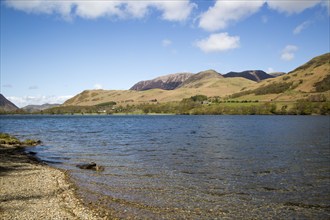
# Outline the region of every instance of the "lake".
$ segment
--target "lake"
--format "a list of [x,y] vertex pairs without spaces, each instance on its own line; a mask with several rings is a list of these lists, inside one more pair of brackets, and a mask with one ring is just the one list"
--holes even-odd
[[[111,211],[121,218],[154,219],[224,219],[261,219],[268,218],[291,219],[330,219],[330,150],[329,143],[330,121],[329,116],[0,116],[0,131],[15,135],[21,139],[33,138],[43,140],[43,145],[27,149],[38,153],[38,157],[52,166],[68,170],[73,180],[79,187],[79,193],[87,202],[91,201]],[[76,169],[78,163],[95,161],[106,168],[103,172]]]

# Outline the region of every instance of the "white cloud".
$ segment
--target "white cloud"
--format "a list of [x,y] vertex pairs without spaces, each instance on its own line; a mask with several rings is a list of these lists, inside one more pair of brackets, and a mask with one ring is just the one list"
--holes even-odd
[[162,1],[157,0],[155,1],[146,1],[151,3],[151,5],[155,5],[155,6],[158,10],[163,11],[162,17],[164,20],[173,21],[183,21],[187,19],[191,13],[193,9],[197,7],[197,5],[193,3],[189,3],[191,2],[189,0],[171,1],[166,0]]
[[312,21],[306,21],[304,22],[299,25],[293,30],[293,34],[298,34],[305,29],[306,29],[310,26],[311,22]]
[[[75,12],[71,11],[69,12],[71,13],[75,13],[75,15],[88,19],[95,19],[101,17],[112,16],[123,17],[125,13],[121,8],[120,10],[121,2],[115,1],[81,1],[79,2],[72,2],[72,6],[76,6],[76,8]],[[61,3],[62,1],[58,2]]]
[[[221,0],[217,0],[214,5],[205,12],[201,14],[199,22],[199,27],[205,30],[210,31],[215,31],[227,28],[231,23],[237,22],[250,16],[258,12],[261,7],[266,3],[270,9],[275,10],[279,12],[289,14],[300,13],[306,9],[311,8],[317,5],[320,5],[327,8],[330,15],[330,6],[329,0],[265,0],[243,1]],[[265,15],[261,17],[263,23],[267,23],[268,19]]]
[[168,39],[164,39],[162,42],[162,46],[165,47],[167,47],[171,45],[172,43],[172,41]]
[[238,21],[251,15],[258,11],[264,3],[264,0],[250,1],[238,1],[218,0],[213,7],[210,7],[206,12],[202,14],[199,23],[199,27],[200,27],[208,31],[214,31],[226,28],[229,24],[229,23]]
[[13,96],[7,97],[8,99],[9,100],[19,107],[23,107],[29,105],[40,105],[48,103],[51,104],[61,104],[70,98],[74,97],[71,95],[67,95],[69,96],[25,96],[21,97]]
[[102,17],[134,18],[141,18],[147,15],[151,8],[155,9],[161,12],[162,19],[170,21],[183,21],[187,19],[196,5],[188,0],[172,1],[161,1],[157,0],[143,1],[136,1],[124,0],[110,1],[98,0],[90,1],[68,0],[64,1],[52,0],[6,0],[5,4],[10,7],[29,13],[44,14],[57,14],[66,19],[71,19],[77,16],[87,19],[96,19]]
[[270,73],[276,72],[275,71],[272,67],[268,67],[267,71],[265,72]]
[[289,14],[299,13],[305,10],[305,9],[313,7],[323,2],[325,0],[287,0],[283,1],[275,0],[267,0],[268,7],[277,11]]
[[216,52],[221,52],[233,49],[238,48],[240,43],[240,37],[238,36],[229,36],[228,33],[224,32],[224,33],[211,34],[208,38],[197,41],[195,45],[203,51],[207,53]]
[[59,1],[51,0],[47,1],[41,0],[28,0],[30,1],[22,0],[5,0],[5,4],[8,6],[18,10],[24,11],[28,13],[43,14],[54,14],[52,13],[59,14],[65,18],[69,17],[70,13],[71,13],[72,3],[71,1]]
[[95,84],[94,87],[94,89],[99,90],[99,89],[103,89],[103,86],[100,84]]
[[149,5],[148,2],[144,1],[131,1],[130,3],[126,5],[126,14],[127,14],[135,18],[142,18],[147,15],[149,11],[148,9]]
[[293,59],[294,59],[295,54],[294,54],[298,49],[298,47],[294,45],[287,45],[282,51],[281,58],[282,60],[289,61]]

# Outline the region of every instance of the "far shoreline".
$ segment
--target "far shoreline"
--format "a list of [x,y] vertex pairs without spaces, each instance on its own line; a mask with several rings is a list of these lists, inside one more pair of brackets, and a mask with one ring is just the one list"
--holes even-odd
[[0,114],[0,117],[5,116],[55,116],[53,117],[60,116],[83,116],[81,117],[87,116],[85,117],[94,116],[325,116],[329,117],[329,114],[186,114],[166,113],[149,113],[145,114],[125,113],[104,114],[38,114],[40,113],[35,114],[31,113],[26,113],[28,114]]

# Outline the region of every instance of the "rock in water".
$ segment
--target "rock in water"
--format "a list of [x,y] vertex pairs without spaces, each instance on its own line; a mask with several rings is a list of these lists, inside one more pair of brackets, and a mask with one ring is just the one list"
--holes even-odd
[[92,162],[90,163],[82,164],[78,164],[77,167],[81,169],[95,169],[96,165],[96,163]]
[[75,165],[79,168],[82,169],[86,169],[98,171],[103,171],[104,169],[104,167],[102,166],[97,165],[95,162],[90,162],[92,163],[81,164]]
[[97,165],[95,170],[98,171],[104,171],[104,167],[103,166],[99,166]]

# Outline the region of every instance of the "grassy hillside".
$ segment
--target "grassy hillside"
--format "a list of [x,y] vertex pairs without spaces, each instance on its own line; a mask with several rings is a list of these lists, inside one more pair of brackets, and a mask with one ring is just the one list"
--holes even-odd
[[87,90],[66,101],[63,106],[89,106],[98,105],[103,103],[114,102],[118,105],[122,105],[148,103],[161,103],[177,101],[197,95],[205,95],[208,97],[215,97],[228,98],[239,100],[279,101],[294,101],[303,99],[310,101],[321,101],[330,100],[330,53],[328,53],[314,58],[305,64],[288,73],[278,77],[265,80],[258,83],[241,77],[231,78],[225,78],[215,71],[211,70],[204,71],[194,75],[187,80],[178,88],[174,90],[167,90],[155,89],[143,91],[123,90]]
[[285,75],[263,81],[244,90],[231,96],[234,98],[252,100],[257,100],[255,99],[266,101],[293,101],[303,99],[313,101],[319,97],[323,97],[323,99],[330,100],[330,62],[330,53],[329,53],[313,58],[313,59]]
[[87,106],[96,105],[102,103],[113,101],[120,105],[158,102],[180,101],[185,98],[188,98],[197,94],[202,94],[209,97],[216,96],[224,97],[239,91],[244,87],[248,87],[256,83],[255,82],[242,78],[224,78],[219,74],[211,76],[209,74],[205,74],[206,77],[202,77],[184,84],[182,87],[174,90],[167,90],[155,89],[143,91],[125,90],[86,90],[65,102],[64,106],[74,105]]

